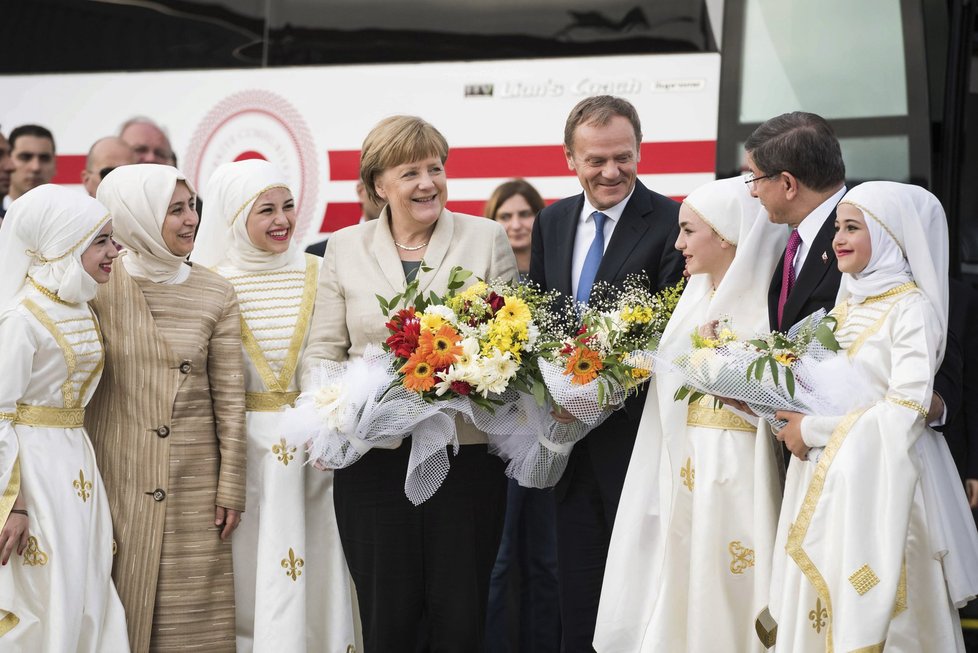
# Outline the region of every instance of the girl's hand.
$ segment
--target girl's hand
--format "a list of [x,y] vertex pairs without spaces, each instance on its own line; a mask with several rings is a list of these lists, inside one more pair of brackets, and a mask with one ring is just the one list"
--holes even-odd
[[554,406],[551,411],[551,415],[555,421],[561,424],[570,424],[578,420],[571,413],[559,406]]
[[[19,513],[11,512],[8,517],[0,532],[0,564],[6,565],[12,553],[16,550],[17,555],[22,555],[27,546],[29,533],[28,528],[29,520],[27,516]],[[15,502],[15,509],[25,509],[19,507]]]
[[777,411],[775,415],[776,419],[787,421],[787,425],[776,434],[776,438],[784,442],[791,453],[803,460],[807,460],[808,454],[810,449],[805,443],[802,437],[801,426],[801,421],[805,416],[801,413],[789,411]]

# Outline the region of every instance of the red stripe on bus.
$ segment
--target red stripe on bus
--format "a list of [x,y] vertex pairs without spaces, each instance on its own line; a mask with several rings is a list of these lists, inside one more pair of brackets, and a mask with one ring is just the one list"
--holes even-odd
[[87,155],[56,155],[56,173],[52,179],[52,183],[59,184],[82,184],[81,174],[85,167]]
[[[449,178],[485,178],[566,176],[572,174],[568,169],[562,146],[556,145],[545,146],[461,147],[451,149],[446,167]],[[713,172],[715,168],[716,141],[684,141],[680,142],[649,142],[641,144],[641,159],[638,170],[639,174],[657,174]],[[353,181],[359,178],[359,150],[346,151],[328,151],[330,179],[336,181]]]
[[[360,204],[353,202],[331,202],[327,206],[318,232],[330,233],[358,223],[361,216]],[[462,200],[456,201],[448,200],[447,205],[448,210],[455,212],[479,216],[483,214],[486,200]],[[685,196],[675,196],[671,198],[681,202]],[[546,199],[544,203],[548,205],[556,201],[556,199]]]

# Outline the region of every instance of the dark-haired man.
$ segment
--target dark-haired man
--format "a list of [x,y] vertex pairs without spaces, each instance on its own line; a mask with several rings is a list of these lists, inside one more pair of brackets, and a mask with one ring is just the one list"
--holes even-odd
[[50,182],[56,173],[55,145],[53,135],[47,128],[38,125],[28,124],[17,127],[11,131],[9,140],[13,165],[9,189],[3,201],[3,207],[5,211],[10,203],[33,188]]
[[[653,286],[659,288],[675,283],[682,276],[683,260],[674,244],[678,235],[678,203],[646,188],[637,178],[641,139],[640,122],[635,108],[625,99],[600,95],[582,100],[573,108],[565,124],[564,147],[568,168],[576,173],[584,192],[557,202],[542,210],[533,225],[529,278],[547,290],[553,289],[585,302],[595,280],[620,285],[628,273],[647,273]],[[644,391],[574,446],[567,468],[556,488],[558,544],[558,567],[563,648],[567,652],[591,651],[604,571],[614,522],[645,399]]]

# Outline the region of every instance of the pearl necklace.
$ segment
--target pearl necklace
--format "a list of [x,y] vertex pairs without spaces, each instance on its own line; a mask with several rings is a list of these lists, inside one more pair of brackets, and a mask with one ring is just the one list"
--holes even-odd
[[403,245],[394,240],[395,246],[405,251],[417,251],[427,246],[428,245],[428,241],[415,246],[411,246]]

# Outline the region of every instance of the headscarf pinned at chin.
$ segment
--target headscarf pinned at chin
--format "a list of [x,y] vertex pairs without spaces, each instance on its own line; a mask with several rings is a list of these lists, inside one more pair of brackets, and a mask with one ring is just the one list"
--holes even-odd
[[0,259],[4,267],[0,280],[0,306],[5,307],[11,303],[25,285],[29,276],[39,285],[57,294],[60,299],[72,304],[85,302],[95,297],[98,284],[83,268],[81,256],[110,219],[109,210],[95,199],[57,185],[45,184],[29,191],[10,205],[0,235]]
[[192,260],[208,267],[214,267],[227,263],[240,270],[277,270],[287,267],[304,265],[303,254],[293,239],[285,253],[272,253],[257,247],[250,238],[247,227],[248,217],[260,196],[269,190],[277,188],[289,189],[286,178],[275,164],[259,159],[251,159],[223,164],[215,169],[207,183],[205,213]]
[[117,168],[108,174],[98,187],[97,197],[109,210],[113,217],[115,239],[128,250],[125,262],[126,270],[134,276],[141,277],[157,283],[171,282],[178,278],[186,262],[185,258],[171,252],[163,239],[162,226],[178,182],[186,183],[192,195],[196,193],[194,188],[182,173],[173,167],[159,164],[134,164]]
[[908,281],[913,281],[934,307],[943,326],[946,330],[948,309],[948,233],[945,213],[940,203],[932,193],[916,185],[884,181],[862,183],[851,190],[843,197],[840,204],[851,204],[862,212],[869,231],[873,250],[870,261],[864,270],[857,275],[843,274],[837,301],[864,301],[866,297],[877,295]]

